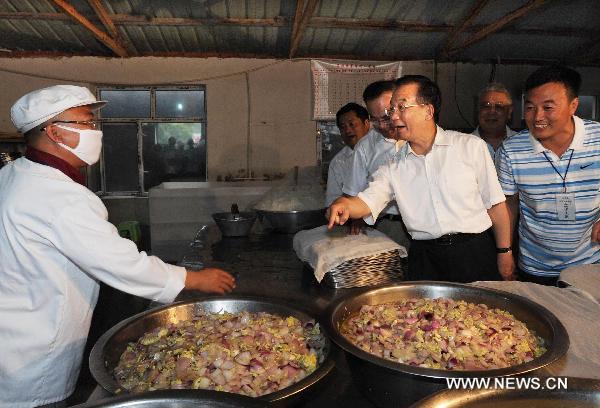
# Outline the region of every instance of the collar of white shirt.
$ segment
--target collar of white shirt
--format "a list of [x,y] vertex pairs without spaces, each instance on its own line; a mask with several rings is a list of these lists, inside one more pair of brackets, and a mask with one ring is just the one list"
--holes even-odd
[[[436,126],[436,133],[433,144],[432,149],[436,146],[448,146],[452,145],[452,139],[448,135],[445,130],[440,127],[441,126]],[[415,153],[412,149],[409,143],[405,143],[400,152],[400,156],[405,160],[410,153],[416,156],[422,156]]]
[[[575,132],[574,137],[568,149],[567,150],[573,149],[574,150],[581,149],[583,146],[584,137],[585,133],[585,127],[582,119],[576,116],[573,116],[574,123],[575,127]],[[530,132],[529,137],[533,147],[534,153],[538,154],[544,152],[550,151],[542,145]]]

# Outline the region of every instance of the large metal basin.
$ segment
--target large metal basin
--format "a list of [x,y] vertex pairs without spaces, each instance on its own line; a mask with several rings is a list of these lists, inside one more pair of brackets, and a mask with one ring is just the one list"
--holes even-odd
[[[561,323],[550,311],[536,303],[520,296],[500,291],[461,284],[438,282],[422,281],[418,282],[407,282],[366,290],[343,297],[330,306],[327,314],[326,329],[331,339],[347,352],[346,356],[356,384],[360,386],[365,396],[380,407],[400,407],[407,406],[426,396],[446,388],[446,378],[500,377],[520,375],[537,370],[561,358],[568,351],[569,343],[567,331]],[[355,346],[342,335],[339,330],[342,322],[349,316],[359,311],[362,305],[374,305],[411,298],[438,298],[443,297],[475,303],[481,303],[508,311],[544,339],[547,352],[541,356],[527,363],[506,368],[481,371],[451,371],[416,367],[381,358],[366,352]]]
[[260,220],[266,219],[275,232],[286,233],[295,233],[301,230],[314,228],[326,224],[325,213],[325,209],[297,211],[271,211],[259,210],[257,209],[256,211]]
[[130,394],[116,397],[107,398],[100,400],[77,405],[71,408],[163,408],[167,407],[172,408],[263,408],[268,406],[267,402],[250,397],[214,391],[202,390],[160,390],[156,391],[134,395]]
[[537,407],[550,408],[596,408],[600,406],[600,380],[576,378],[566,378],[539,378],[539,385],[545,389],[510,389],[448,390],[439,392],[414,404],[409,408],[533,408]]
[[[112,373],[128,343],[137,341],[144,333],[156,327],[189,319],[201,310],[214,313],[225,312],[235,313],[243,311],[256,312],[266,312],[283,316],[293,316],[302,321],[307,321],[314,318],[304,312],[281,303],[250,297],[213,297],[197,301],[180,302],[150,310],[134,316],[119,323],[102,335],[91,350],[89,361],[90,370],[97,383],[110,393],[115,394],[120,387],[113,377]],[[277,405],[288,406],[303,399],[319,386],[322,381],[334,368],[334,364],[330,343],[327,339],[323,351],[324,361],[314,372],[300,381],[279,391],[256,398]],[[174,393],[179,390],[170,390]]]

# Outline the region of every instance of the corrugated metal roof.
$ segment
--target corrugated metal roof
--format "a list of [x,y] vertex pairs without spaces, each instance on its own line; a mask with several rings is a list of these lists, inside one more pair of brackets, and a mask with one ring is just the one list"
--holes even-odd
[[[487,61],[491,59],[530,61],[561,60],[574,63],[600,65],[600,30],[596,24],[600,12],[600,2],[596,0],[547,1],[541,0],[468,0],[460,1],[434,0],[121,0],[101,0],[100,5],[116,29],[116,36],[102,22],[90,0],[1,0],[0,8],[0,57],[48,54],[64,55],[77,54],[108,56],[162,55],[185,56],[247,56],[273,58],[302,57],[340,57],[366,60],[381,59],[396,60],[429,59],[467,61]],[[77,21],[60,3],[70,5],[88,21]],[[298,1],[305,5],[305,11],[296,16]],[[454,34],[467,18],[467,25]],[[309,5],[315,6],[311,15]]]

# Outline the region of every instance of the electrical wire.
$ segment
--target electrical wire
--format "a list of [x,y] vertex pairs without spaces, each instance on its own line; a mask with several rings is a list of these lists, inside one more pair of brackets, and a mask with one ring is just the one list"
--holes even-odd
[[460,106],[457,99],[457,75],[458,65],[459,64],[455,63],[454,82],[454,98],[457,109],[462,119],[467,123],[470,128],[474,128],[474,127],[466,118],[463,114],[460,108]]
[[172,80],[156,83],[157,82],[148,83],[127,81],[129,82],[100,82],[96,80],[92,80],[67,78],[23,72],[15,70],[0,67],[0,72],[8,73],[36,78],[73,83],[85,83],[98,86],[109,85],[123,85],[148,86],[171,85],[197,83],[205,82],[205,81],[222,79],[240,75],[244,75],[264,69],[284,62],[288,62],[290,60],[278,60],[255,68],[234,72],[233,73],[214,76],[201,78],[197,78],[182,80]]

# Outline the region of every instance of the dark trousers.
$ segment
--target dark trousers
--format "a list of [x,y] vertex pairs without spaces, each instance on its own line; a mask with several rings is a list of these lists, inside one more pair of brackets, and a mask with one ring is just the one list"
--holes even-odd
[[467,240],[448,244],[437,243],[433,240],[413,240],[409,251],[407,280],[427,280],[457,282],[466,283],[481,280],[500,280],[497,264],[497,257],[495,240],[490,230],[477,234],[470,234]]
[[558,282],[559,276],[553,277],[546,277],[538,276],[527,273],[523,271],[519,268],[517,271],[518,280],[520,281],[536,283],[537,284],[549,286],[557,286]]

